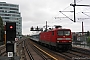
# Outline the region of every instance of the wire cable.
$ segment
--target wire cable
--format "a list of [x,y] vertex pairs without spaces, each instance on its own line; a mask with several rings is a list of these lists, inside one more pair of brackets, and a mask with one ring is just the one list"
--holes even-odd
[[[65,10],[70,7],[70,5],[65,8],[62,10]],[[82,1],[82,0],[78,1],[75,3],[78,3]],[[74,3],[73,1],[71,4]]]

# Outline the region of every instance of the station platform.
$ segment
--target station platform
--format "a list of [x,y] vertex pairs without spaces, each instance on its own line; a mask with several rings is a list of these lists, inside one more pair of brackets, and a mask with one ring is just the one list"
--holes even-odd
[[13,58],[5,56],[1,56],[0,59],[1,60],[20,60],[20,57],[18,56],[14,56]]
[[90,46],[82,45],[72,45],[72,47],[79,48],[83,49],[88,50],[90,51]]

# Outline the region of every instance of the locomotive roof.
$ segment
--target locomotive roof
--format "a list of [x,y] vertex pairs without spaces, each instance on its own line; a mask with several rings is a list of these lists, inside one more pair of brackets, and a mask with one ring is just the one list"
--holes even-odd
[[71,29],[59,28],[55,29],[53,29],[45,31],[41,31],[44,32],[52,31],[61,30],[71,30]]
[[71,29],[66,29],[62,28],[64,29],[60,28],[61,29],[57,28],[59,29],[54,29],[50,31],[61,30],[69,30]]

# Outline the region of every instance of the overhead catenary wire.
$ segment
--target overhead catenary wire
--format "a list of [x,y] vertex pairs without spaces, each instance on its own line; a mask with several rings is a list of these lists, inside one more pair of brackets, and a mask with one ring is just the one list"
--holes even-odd
[[[71,6],[69,6],[63,9],[64,10],[65,10]],[[76,2],[78,3],[82,1],[83,0],[79,0],[79,1]],[[80,13],[82,12],[78,12],[76,14]],[[70,20],[72,21],[71,17]],[[73,3],[73,2],[72,1],[72,3]]]
[[[61,11],[63,11],[70,7],[70,5],[68,6]],[[79,0],[79,1],[76,2],[78,3],[82,1],[83,0]],[[74,3],[73,1],[71,4]],[[57,18],[59,18],[58,16]],[[70,12],[71,12],[71,11],[70,10]],[[55,16],[55,18],[56,18],[56,17]],[[61,19],[60,18],[60,20],[61,20]]]
[[[63,9],[63,11],[70,7],[70,5],[66,7]],[[80,0],[75,3],[78,3],[82,1],[83,0]],[[74,3],[73,1],[71,4]]]
[[[76,12],[75,14],[75,7],[74,6],[75,3],[76,4],[76,0],[74,0],[74,3],[74,4],[73,4],[69,4],[74,7],[74,23],[76,19],[75,20],[75,16]],[[76,5],[77,6],[90,6],[90,5]],[[64,14],[63,15],[67,17],[69,17]],[[69,19],[72,21],[73,21],[70,17]],[[81,0],[79,1],[77,2],[79,2],[83,1]],[[88,16],[90,15],[84,14]]]

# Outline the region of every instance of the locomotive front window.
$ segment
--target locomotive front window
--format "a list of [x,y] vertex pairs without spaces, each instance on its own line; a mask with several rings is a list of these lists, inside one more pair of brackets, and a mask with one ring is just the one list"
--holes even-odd
[[70,31],[64,31],[60,30],[56,33],[60,36],[65,35],[65,36],[69,36],[70,35]]
[[58,35],[63,35],[63,31],[58,31]]
[[64,31],[64,35],[69,36],[70,35],[70,31]]

